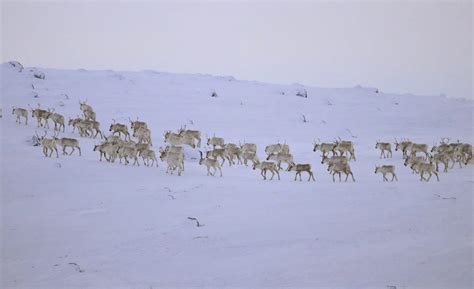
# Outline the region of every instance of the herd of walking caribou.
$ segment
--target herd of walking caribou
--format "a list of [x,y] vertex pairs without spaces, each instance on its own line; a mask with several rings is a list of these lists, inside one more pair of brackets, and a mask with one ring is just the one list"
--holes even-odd
[[[159,164],[152,147],[151,132],[146,123],[138,120],[130,120],[130,127],[137,142],[132,140],[127,125],[114,122],[109,127],[110,136],[105,136],[100,129],[100,124],[96,119],[96,115],[92,107],[85,102],[79,101],[80,106],[83,116],[68,120],[68,125],[73,127],[73,134],[77,128],[80,137],[91,137],[95,138],[99,135],[103,142],[94,146],[93,151],[99,152],[100,162],[103,158],[108,162],[112,163],[118,158],[120,163],[128,164],[133,159],[133,165],[139,166],[139,157],[147,167]],[[296,164],[287,144],[274,144],[265,146],[266,160],[261,162],[257,156],[257,145],[250,143],[239,144],[225,143],[223,138],[214,136],[207,139],[207,145],[213,149],[203,153],[201,150],[199,164],[207,167],[207,175],[214,176],[218,171],[222,177],[222,167],[227,159],[230,166],[237,164],[247,165],[251,160],[253,169],[260,169],[263,180],[267,179],[267,172],[273,173],[270,180],[276,175],[280,180],[281,163],[287,163],[287,171],[296,171],[294,180],[301,179],[301,173],[306,172],[309,176],[308,181],[315,180],[310,164]],[[440,144],[433,146],[430,152],[427,144],[414,143],[407,139],[401,141],[395,140],[394,146],[396,151],[400,151],[405,161],[404,165],[410,168],[412,172],[420,175],[420,181],[429,181],[433,174],[439,179],[438,173],[440,163],[444,165],[444,172],[447,172],[451,161],[451,169],[457,162],[461,168],[472,160],[472,144],[456,142],[451,144],[447,138],[442,138]],[[23,117],[27,126],[29,110],[32,117],[37,119],[37,127],[49,128],[48,119],[54,123],[54,136],[47,138],[47,130],[41,137],[35,132],[37,145],[42,145],[44,157],[51,157],[54,151],[59,158],[57,146],[62,147],[63,154],[68,154],[65,148],[71,148],[70,156],[77,149],[80,156],[81,152],[79,140],[74,138],[58,138],[58,133],[65,130],[65,117],[51,109],[43,110],[39,104],[36,109],[13,108],[12,114],[16,116],[16,122],[20,123]],[[176,132],[166,131],[164,135],[164,139],[167,146],[159,149],[159,158],[167,164],[166,173],[172,174],[175,170],[179,176],[184,169],[184,151],[182,145],[187,145],[193,148],[201,148],[201,132],[196,130],[187,130],[185,126]],[[346,182],[349,176],[355,181],[349,162],[356,161],[354,145],[351,141],[347,141],[339,139],[331,143],[314,142],[313,151],[320,151],[322,155],[321,164],[327,164],[327,171],[331,174],[334,182],[337,173],[341,182],[341,174],[346,174]],[[384,182],[388,180],[387,175],[391,175],[391,181],[398,180],[394,165],[384,165],[375,167],[375,174],[382,174]],[[375,146],[380,152],[380,158],[392,158],[392,143],[377,141]]]

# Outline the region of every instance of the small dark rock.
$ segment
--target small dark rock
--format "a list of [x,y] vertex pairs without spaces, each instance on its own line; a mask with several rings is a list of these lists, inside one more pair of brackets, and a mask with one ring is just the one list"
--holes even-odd
[[9,61],[8,63],[19,72],[23,72],[22,71],[24,68],[22,64],[17,61]]
[[45,74],[43,72],[39,71],[34,71],[33,73],[34,77],[40,79],[44,80],[45,78]]

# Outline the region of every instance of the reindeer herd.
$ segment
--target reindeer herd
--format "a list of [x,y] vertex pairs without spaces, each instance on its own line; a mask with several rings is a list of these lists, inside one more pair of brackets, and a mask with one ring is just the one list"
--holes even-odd
[[[99,161],[114,163],[117,158],[126,165],[133,161],[132,165],[140,165],[140,158],[145,166],[158,166],[158,161],[152,143],[151,132],[146,122],[129,119],[132,135],[137,141],[132,140],[127,125],[113,121],[109,128],[110,136],[105,136],[101,130],[93,108],[84,101],[78,101],[82,115],[68,121],[73,133],[78,130],[79,136],[93,138],[99,136],[102,141],[94,146],[93,151],[99,152]],[[200,155],[199,164],[206,167],[208,176],[215,176],[218,170],[222,178],[222,168],[227,160],[229,166],[238,164],[248,166],[250,160],[253,170],[259,169],[264,180],[267,180],[267,172],[271,173],[270,181],[276,175],[279,180],[283,162],[287,165],[286,170],[296,172],[294,180],[300,179],[303,172],[308,174],[308,181],[316,181],[310,165],[296,163],[287,144],[272,144],[265,147],[265,161],[260,161],[257,155],[257,145],[252,143],[237,144],[225,143],[224,138],[214,136],[207,139],[207,146],[213,148],[205,152],[199,150]],[[452,142],[443,137],[438,145],[434,145],[430,151],[427,144],[419,144],[406,139],[394,142],[395,151],[401,151],[405,166],[410,168],[412,172],[420,175],[420,181],[429,181],[434,174],[439,182],[439,163],[443,164],[443,171],[446,172],[457,163],[461,167],[468,164],[472,159],[472,144]],[[32,117],[37,119],[37,127],[49,128],[49,120],[54,123],[54,135],[49,139],[46,131],[41,137],[35,132],[36,145],[42,145],[44,157],[52,157],[53,153],[59,158],[57,146],[62,147],[63,155],[71,155],[77,149],[80,157],[81,151],[79,140],[74,138],[58,138],[59,131],[65,132],[65,117],[51,109],[42,109],[38,103],[37,109],[12,108],[12,115],[16,116],[16,122],[21,124],[22,118],[27,126],[29,111]],[[202,133],[196,130],[188,130],[185,126],[176,132],[168,131],[164,133],[165,148],[159,147],[159,159],[167,165],[166,173],[181,175],[185,168],[184,144],[194,149],[201,147]],[[321,151],[321,164],[326,164],[334,182],[337,173],[340,183],[342,174],[346,175],[345,182],[350,177],[356,182],[350,166],[350,161],[356,161],[355,150],[353,142],[338,138],[332,142],[313,141],[313,152]],[[394,165],[375,166],[375,174],[382,174],[384,183],[389,181],[387,175],[391,176],[391,181],[398,181]],[[375,147],[380,152],[379,159],[392,158],[392,143],[377,141]],[[71,149],[70,153],[65,152],[67,148]]]

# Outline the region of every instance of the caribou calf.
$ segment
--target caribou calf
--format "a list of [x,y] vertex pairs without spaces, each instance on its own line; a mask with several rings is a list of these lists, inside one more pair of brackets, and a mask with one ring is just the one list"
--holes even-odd
[[29,124],[28,123],[28,110],[26,109],[21,108],[17,108],[13,107],[12,110],[12,115],[16,115],[16,122],[20,124],[21,124],[21,117],[25,118],[25,125]]
[[393,182],[394,178],[397,182],[398,180],[398,179],[395,173],[395,166],[391,165],[385,165],[376,167],[375,170],[375,174],[380,173],[382,173],[384,182],[387,181],[388,183],[388,178],[387,180],[386,176],[388,173],[392,174],[392,177],[391,182]]
[[301,173],[303,172],[307,172],[309,175],[308,181],[310,181],[312,178],[314,182],[315,180],[314,176],[311,170],[311,165],[309,164],[292,164],[288,167],[288,171],[296,171],[295,177],[294,179],[296,182],[298,174],[301,182],[302,181],[301,177]]

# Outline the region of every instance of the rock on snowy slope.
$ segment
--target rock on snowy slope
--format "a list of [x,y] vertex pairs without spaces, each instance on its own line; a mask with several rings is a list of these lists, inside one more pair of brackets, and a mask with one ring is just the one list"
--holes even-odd
[[8,62],[16,71],[20,72],[24,69],[23,65],[20,62],[16,61],[10,61]]

